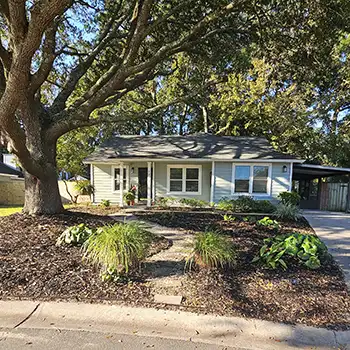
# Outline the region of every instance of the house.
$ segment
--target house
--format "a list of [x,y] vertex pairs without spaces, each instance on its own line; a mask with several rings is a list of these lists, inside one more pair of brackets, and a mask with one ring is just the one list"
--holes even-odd
[[280,192],[292,190],[292,182],[293,164],[304,162],[293,156],[276,151],[265,139],[256,137],[227,137],[201,133],[187,136],[115,136],[95,151],[92,155],[85,159],[85,163],[91,165],[91,181],[96,190],[93,197],[93,203],[99,203],[104,199],[123,206],[123,192],[127,191],[133,184],[137,186],[137,201],[147,200],[147,207],[159,197],[194,198],[216,203],[223,197],[233,198],[242,195],[249,195],[258,199],[276,200]]
[[0,161],[0,205],[18,205],[23,204],[24,196],[24,181],[23,177],[22,172]]

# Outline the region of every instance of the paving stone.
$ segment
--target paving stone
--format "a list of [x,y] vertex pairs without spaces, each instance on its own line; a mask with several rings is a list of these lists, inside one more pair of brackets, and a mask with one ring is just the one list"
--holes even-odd
[[181,305],[182,300],[183,298],[182,296],[168,295],[162,295],[158,294],[154,296],[154,300],[157,304],[158,303],[173,305]]

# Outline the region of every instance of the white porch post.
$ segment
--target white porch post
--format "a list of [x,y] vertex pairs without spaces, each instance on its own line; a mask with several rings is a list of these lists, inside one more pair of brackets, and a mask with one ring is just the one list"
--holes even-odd
[[210,199],[210,203],[214,203],[215,186],[215,163],[216,162],[212,161],[212,165],[211,178],[211,186]]
[[152,172],[153,170],[152,177],[152,201],[154,204],[155,200],[155,162],[153,162],[152,165]]
[[123,197],[124,193],[123,188],[124,181],[123,177],[124,171],[124,165],[121,161],[120,166],[120,173],[119,177],[120,183],[120,207],[123,207],[124,205],[124,201]]
[[151,180],[152,166],[152,162],[147,162],[147,207],[151,207],[151,199],[152,201],[151,194],[151,187],[152,185]]

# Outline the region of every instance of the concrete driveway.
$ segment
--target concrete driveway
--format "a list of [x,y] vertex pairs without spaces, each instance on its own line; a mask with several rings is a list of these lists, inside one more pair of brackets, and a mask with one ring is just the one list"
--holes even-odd
[[320,238],[327,246],[330,252],[342,268],[344,272],[345,280],[350,290],[350,214],[344,213],[334,212],[318,211],[304,210],[303,214]]

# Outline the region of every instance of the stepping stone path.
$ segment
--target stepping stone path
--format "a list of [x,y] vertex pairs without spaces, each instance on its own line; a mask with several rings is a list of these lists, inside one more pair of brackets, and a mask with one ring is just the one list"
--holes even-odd
[[[185,275],[185,262],[192,250],[191,244],[193,240],[194,236],[186,231],[180,229],[170,228],[146,221],[141,220],[132,213],[118,213],[111,215],[116,221],[125,222],[135,221],[141,223],[149,231],[160,236],[163,236],[172,241],[172,246],[168,249],[162,251],[146,259],[143,270],[147,276],[147,280],[150,284],[152,293],[156,295],[159,300],[159,295],[176,297],[182,299],[181,293],[185,285],[186,276]],[[168,299],[165,296],[164,300]]]

